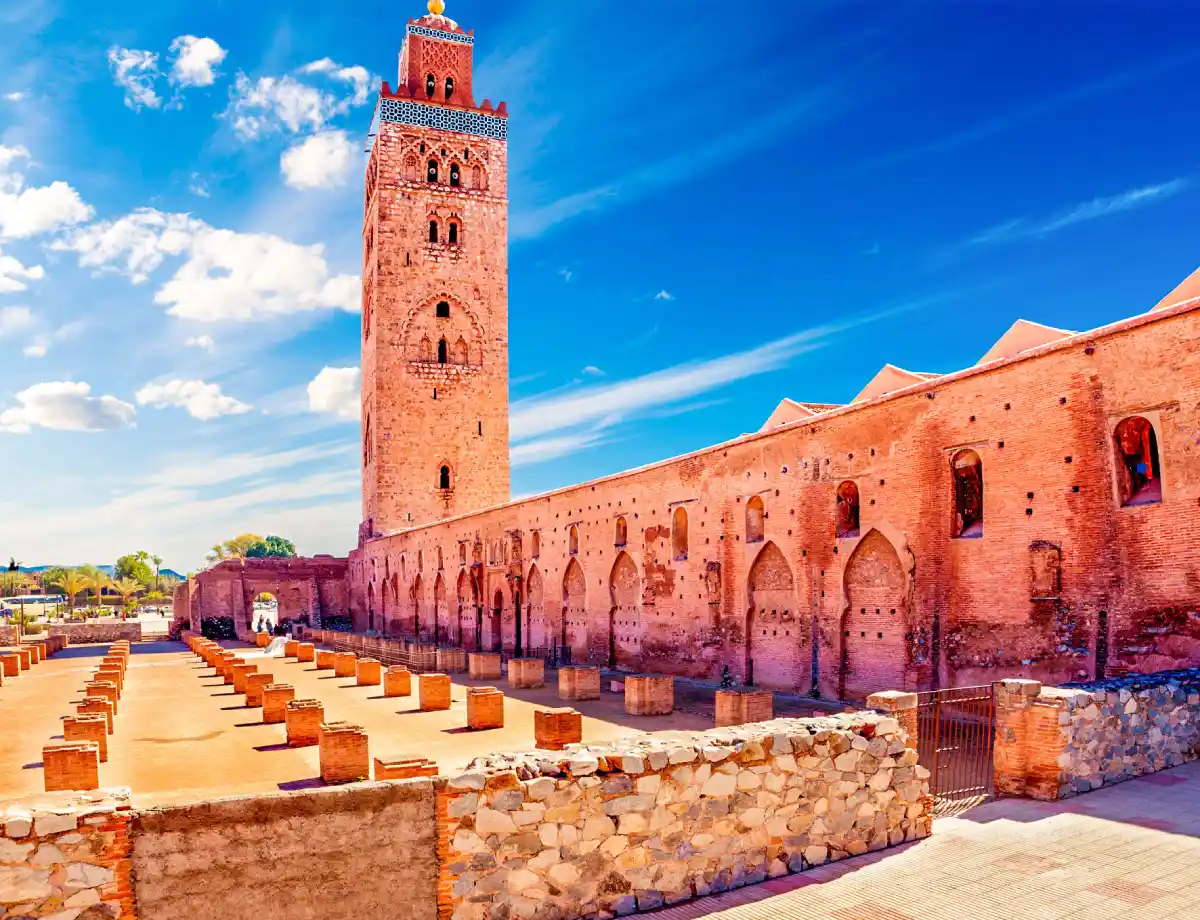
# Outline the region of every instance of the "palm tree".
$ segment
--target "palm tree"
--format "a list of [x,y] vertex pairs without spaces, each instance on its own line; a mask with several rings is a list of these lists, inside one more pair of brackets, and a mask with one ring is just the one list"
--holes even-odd
[[113,586],[113,582],[110,576],[102,571],[98,570],[87,579],[87,587],[95,591],[97,612],[98,614],[102,603],[102,593],[104,588]]
[[9,597],[21,593],[26,583],[25,576],[18,571],[10,569],[0,573],[0,596]]
[[54,582],[54,586],[61,587],[66,596],[70,615],[73,619],[76,596],[88,588],[90,581],[87,577],[74,570],[67,570],[61,577]]
[[159,575],[163,558],[157,555],[152,555],[151,560],[155,567],[155,584],[154,586],[156,593],[159,589]]
[[135,579],[129,578],[124,578],[114,582],[111,582],[111,586],[121,595],[123,604],[122,619],[126,619],[126,610],[129,604],[130,598],[143,589],[143,585]]

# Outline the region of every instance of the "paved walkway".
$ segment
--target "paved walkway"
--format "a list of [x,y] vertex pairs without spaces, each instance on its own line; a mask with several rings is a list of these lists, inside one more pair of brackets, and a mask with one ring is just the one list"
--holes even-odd
[[929,839],[645,915],[656,920],[1036,920],[1198,920],[1200,916],[1200,766],[1199,762],[1127,782],[1057,804],[1017,799],[997,799],[954,818],[938,819]]

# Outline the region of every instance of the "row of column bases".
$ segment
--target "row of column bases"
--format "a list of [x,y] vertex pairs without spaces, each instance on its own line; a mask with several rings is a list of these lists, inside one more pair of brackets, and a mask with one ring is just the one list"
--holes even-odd
[[76,704],[76,713],[63,718],[63,741],[49,743],[43,747],[43,770],[46,791],[78,790],[85,791],[99,789],[99,764],[108,761],[109,738],[114,732],[131,650],[127,639],[112,644],[94,673],[84,682],[84,698]]
[[[239,692],[245,692],[247,706],[263,708],[263,723],[283,723],[289,747],[320,746],[320,776],[325,783],[346,783],[369,779],[404,779],[438,774],[436,763],[420,756],[375,757],[372,770],[367,734],[361,725],[327,720],[320,699],[296,699],[293,685],[274,682],[274,675],[257,673],[257,667],[202,636],[187,636],[189,647]],[[358,685],[382,686],[385,697],[412,696],[414,676],[420,711],[450,710],[451,706],[451,675],[439,672],[414,674],[402,665],[385,667],[378,660],[316,647],[314,643],[290,640],[284,643],[284,658],[314,663],[317,669],[332,669],[337,677],[354,677]],[[636,715],[663,715],[674,710],[674,678],[666,675],[626,675],[623,680],[626,712]],[[581,713],[571,708],[537,708],[534,713],[535,747],[544,750],[560,750],[583,741]],[[716,721],[718,726],[773,718],[773,698],[771,692],[738,689],[718,692]],[[494,686],[466,688],[467,729],[485,730],[504,727],[504,694]],[[571,665],[558,669],[558,698],[565,700],[597,700],[601,693],[600,668],[590,665]],[[508,661],[508,683],[511,688],[533,689],[545,686],[544,660],[537,658],[515,658]],[[470,679],[493,680],[502,678],[500,653],[468,653],[466,667]]]

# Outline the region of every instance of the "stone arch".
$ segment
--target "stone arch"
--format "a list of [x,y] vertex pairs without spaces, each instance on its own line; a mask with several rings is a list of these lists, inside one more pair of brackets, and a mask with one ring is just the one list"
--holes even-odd
[[747,672],[757,685],[774,689],[794,690],[808,664],[798,650],[805,645],[804,627],[800,615],[792,570],[783,553],[773,541],[767,541],[759,552],[749,572],[747,583],[748,613],[746,627]]
[[449,612],[446,606],[446,592],[443,574],[439,571],[434,584],[433,641],[438,643],[442,640],[449,618]]
[[765,528],[765,510],[763,501],[760,496],[755,495],[748,499],[746,506],[745,519],[745,543],[761,542],[764,538]]
[[394,634],[401,632],[400,619],[402,615],[400,601],[400,581],[401,577],[399,573],[393,573],[390,580],[390,590],[385,613],[387,617],[385,628],[385,633]]
[[641,653],[641,580],[635,563],[627,552],[620,552],[610,573],[609,582],[610,599],[609,630],[609,666],[625,669],[636,669],[640,663]]
[[686,510],[680,505],[675,510],[672,516],[672,558],[677,561],[685,561],[688,556],[688,516]]
[[857,484],[851,480],[847,480],[838,485],[836,492],[836,538],[851,538],[860,536],[860,496]]
[[474,612],[475,604],[472,591],[473,585],[466,569],[461,569],[456,584],[457,617],[456,630],[456,641],[459,646],[467,645],[467,637],[474,635]]
[[863,700],[873,692],[890,689],[905,690],[908,660],[907,639],[908,626],[907,577],[897,549],[879,530],[872,528],[857,544],[842,576],[845,605],[842,620],[840,686],[839,697],[850,700]]
[[502,633],[503,629],[503,613],[505,606],[505,594],[501,588],[497,588],[493,593],[489,615],[487,635],[485,641],[490,649],[496,651],[501,651],[503,647]]
[[367,605],[368,611],[367,632],[375,631],[376,609],[376,600],[375,585],[373,581],[368,583],[367,590]]
[[550,640],[554,632],[547,620],[544,602],[544,580],[537,566],[531,565],[526,581],[528,637],[529,648],[545,648],[551,644]]
[[582,567],[576,558],[571,558],[568,563],[563,576],[563,606],[561,642],[563,646],[572,650],[572,657],[581,662],[586,658],[589,640],[588,632],[586,596],[586,580]]
[[1159,441],[1153,424],[1145,417],[1138,415],[1124,418],[1113,429],[1113,443],[1118,496],[1121,506],[1154,504],[1162,501],[1163,496]]
[[[452,350],[454,362],[466,365],[482,365],[484,336],[482,327],[475,313],[464,303],[443,290],[425,297],[410,309],[401,326],[400,338],[405,361],[432,362],[434,354],[433,342],[443,340],[457,343]],[[460,338],[466,346],[464,359],[460,361],[455,349]],[[449,315],[438,315],[439,305],[448,305]]]
[[578,527],[575,525],[570,525],[568,537],[568,553],[573,556],[577,554],[579,549],[579,542]]
[[614,539],[614,545],[617,547],[623,547],[627,545],[628,537],[628,529],[627,522],[624,516],[619,516],[616,520],[615,524]]
[[984,520],[984,481],[982,460],[976,451],[967,449],[956,452],[951,459],[951,471],[953,482],[954,515],[952,523],[952,537],[957,538],[977,538],[983,536]]
[[419,641],[425,624],[425,620],[423,608],[422,583],[421,575],[417,573],[410,588],[410,602],[411,632]]

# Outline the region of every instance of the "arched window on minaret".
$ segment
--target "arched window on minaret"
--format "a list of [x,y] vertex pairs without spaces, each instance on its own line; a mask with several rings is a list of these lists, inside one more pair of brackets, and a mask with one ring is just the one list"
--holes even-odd
[[432,98],[434,95],[436,87],[436,82],[433,74],[427,74],[426,79],[426,93],[428,98]]
[[446,301],[437,302],[435,313],[437,318],[449,318],[450,314],[450,304]]
[[437,349],[438,359],[438,363],[443,364],[448,362],[448,342],[444,339],[439,340]]
[[447,490],[451,488],[451,477],[450,468],[444,464],[440,469],[439,474],[439,489]]
[[427,181],[434,183],[438,182],[439,171],[438,162],[432,159],[428,162],[427,177]]
[[460,187],[460,168],[458,163],[452,163],[450,167],[450,183],[451,187]]
[[454,80],[452,76],[447,76],[445,79],[445,99],[449,101],[452,97],[454,92]]
[[439,238],[437,221],[430,221],[429,226],[429,242],[434,243],[438,242],[438,238]]
[[458,243],[458,225],[454,222],[450,222],[448,226],[448,243],[454,245]]

